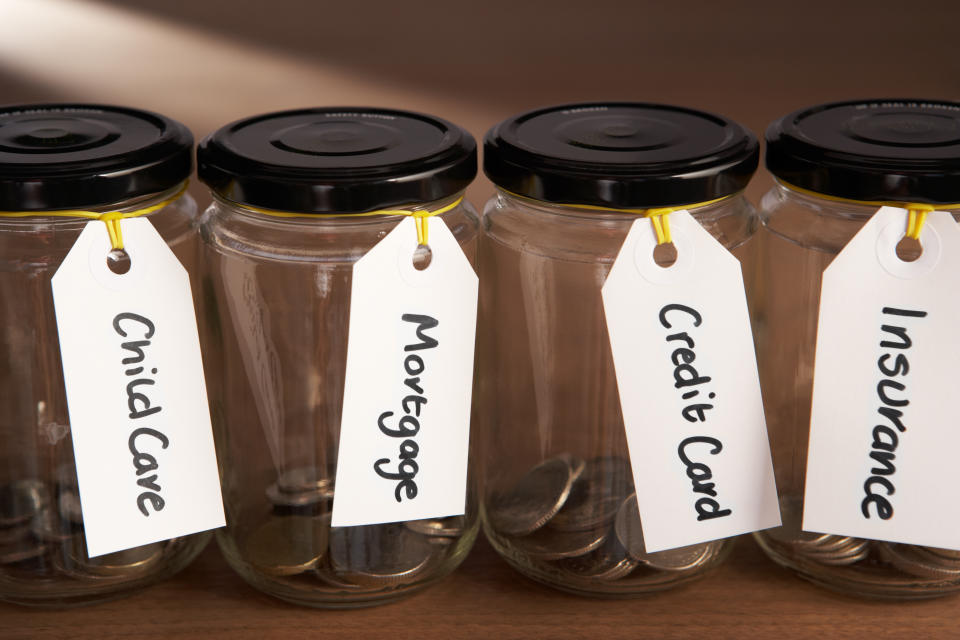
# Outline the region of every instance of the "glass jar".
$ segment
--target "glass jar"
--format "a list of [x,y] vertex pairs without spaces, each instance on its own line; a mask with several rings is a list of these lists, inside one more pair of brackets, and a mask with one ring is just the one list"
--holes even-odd
[[916,101],[865,101],[828,104],[797,111],[773,123],[767,131],[767,166],[778,182],[762,199],[762,220],[754,294],[756,342],[783,526],[755,534],[762,548],[773,560],[818,584],[858,595],[902,598],[928,597],[960,589],[960,552],[801,531],[822,272],[884,201],[896,207],[916,202],[937,205],[960,202],[960,104]]
[[186,566],[209,541],[209,533],[179,538],[93,558],[87,556],[51,285],[53,276],[88,220],[57,215],[57,210],[78,209],[97,212],[132,211],[174,199],[148,218],[191,274],[197,252],[196,204],[182,189],[192,167],[192,135],[182,124],[152,113],[116,107],[77,105],[33,105],[0,109],[0,211],[0,276],[0,485],[0,599],[22,604],[59,606],[89,603],[124,595],[169,576]]
[[255,588],[291,602],[318,607],[348,607],[384,603],[432,584],[456,569],[472,546],[478,527],[478,509],[473,491],[468,491],[465,516],[351,527],[331,527],[344,388],[353,265],[400,222],[402,215],[369,215],[383,209],[449,210],[440,215],[471,262],[475,260],[479,221],[473,208],[461,197],[476,173],[476,144],[468,132],[444,120],[393,110],[324,108],[271,114],[229,124],[202,142],[198,152],[199,177],[213,189],[214,199],[202,222],[206,318],[205,357],[228,527],[218,531],[217,539],[230,565]]
[[723,562],[730,543],[721,541],[649,554],[645,553],[617,385],[600,290],[632,224],[640,214],[615,210],[660,207],[687,208],[705,229],[740,257],[759,222],[742,192],[759,162],[755,136],[731,121],[705,113],[670,106],[614,103],[561,106],[522,114],[495,126],[485,137],[485,173],[499,188],[484,210],[480,261],[479,418],[477,460],[482,479],[483,529],[496,550],[518,571],[551,587],[586,595],[621,597],[669,588],[696,578]]

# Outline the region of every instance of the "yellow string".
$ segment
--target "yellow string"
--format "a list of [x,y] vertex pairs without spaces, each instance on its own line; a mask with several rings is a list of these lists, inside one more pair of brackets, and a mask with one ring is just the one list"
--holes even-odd
[[401,215],[414,217],[417,232],[418,244],[427,245],[429,240],[428,227],[428,218],[445,213],[459,206],[465,197],[461,196],[453,202],[436,210],[387,209],[355,213],[311,213],[291,212],[267,209],[255,207],[245,204],[239,205],[246,209],[262,214],[275,217],[288,218],[300,217],[307,218],[352,217],[360,216],[364,217],[386,215]]
[[[678,206],[668,207],[637,209],[624,209],[574,203],[554,203],[550,202],[546,204],[557,204],[561,206],[590,210],[646,216],[650,220],[656,236],[658,244],[672,243],[672,235],[669,220],[669,214],[678,211],[698,208],[714,204],[733,197],[733,195],[725,196],[711,200]],[[537,204],[543,204],[544,202],[503,190],[512,197]]]
[[27,217],[72,217],[103,221],[106,225],[112,248],[122,250],[124,247],[120,222],[124,219],[136,217],[149,214],[164,208],[179,198],[186,191],[189,181],[185,181],[176,193],[160,202],[144,208],[125,212],[118,211],[98,212],[83,210],[20,211],[0,211],[0,217],[18,218]]
[[905,232],[905,236],[919,241],[919,237],[930,212],[938,210],[960,209],[960,203],[944,203],[935,206],[923,203],[913,203],[898,201],[882,201],[850,199],[821,193],[796,186],[781,180],[779,182],[789,189],[809,196],[846,204],[870,206],[888,206],[907,209],[908,213],[907,227]]

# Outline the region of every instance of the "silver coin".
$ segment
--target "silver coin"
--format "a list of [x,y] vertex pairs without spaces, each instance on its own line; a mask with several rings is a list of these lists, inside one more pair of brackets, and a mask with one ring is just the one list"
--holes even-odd
[[44,507],[47,501],[47,488],[40,480],[24,479],[0,486],[0,527],[10,527],[23,524],[27,522]]
[[425,536],[448,538],[454,538],[459,537],[463,534],[465,522],[464,516],[454,516],[446,518],[407,521],[403,524],[410,530]]
[[949,549],[933,547],[923,547],[918,549],[936,558],[947,562],[960,563],[960,550]]
[[631,492],[631,470],[628,462],[621,458],[609,456],[592,459],[586,463],[584,470],[573,484],[569,495],[563,506],[549,522],[550,527],[563,531],[580,531],[594,529],[611,523],[616,516],[625,496]]
[[544,461],[530,471],[509,491],[494,497],[489,510],[490,523],[494,529],[505,535],[520,536],[529,534],[543,526],[560,510],[568,496],[578,468],[582,471],[582,465],[568,456],[562,456]]
[[516,538],[511,541],[511,546],[517,551],[537,560],[554,560],[582,556],[600,547],[608,537],[609,528],[603,528],[587,531],[575,531],[567,532],[544,528],[537,531],[530,535]]
[[640,563],[630,557],[615,536],[609,536],[604,544],[597,549],[585,555],[579,557],[564,559],[557,564],[561,569],[579,578],[592,579],[606,581],[613,581],[624,577],[631,573]]
[[960,576],[960,567],[948,567],[935,562],[931,562],[915,552],[915,548],[910,545],[882,542],[877,545],[878,555],[886,562],[904,573],[919,577],[933,579],[955,579]]
[[718,543],[704,543],[651,553],[646,552],[640,517],[635,494],[631,494],[623,501],[615,522],[615,531],[619,541],[633,559],[652,568],[664,571],[686,571],[702,565],[713,555],[713,545]]
[[370,588],[381,588],[396,587],[413,582],[430,566],[434,555],[439,549],[425,541],[424,537],[413,532],[401,525],[389,524],[352,527],[335,527],[330,530],[329,557],[334,579],[344,582]]
[[335,472],[332,468],[322,472],[317,467],[307,466],[288,470],[281,473],[275,485],[280,492],[295,494],[302,493],[321,492],[328,493],[332,499]]

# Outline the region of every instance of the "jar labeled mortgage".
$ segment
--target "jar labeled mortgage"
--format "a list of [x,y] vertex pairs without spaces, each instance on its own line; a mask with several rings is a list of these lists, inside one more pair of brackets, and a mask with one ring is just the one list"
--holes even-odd
[[[647,552],[624,423],[601,290],[631,226],[647,210],[688,209],[696,221],[740,259],[748,256],[748,241],[758,225],[757,216],[742,194],[759,160],[756,137],[732,121],[702,112],[660,105],[612,103],[567,105],[522,114],[496,125],[485,137],[485,172],[498,188],[484,210],[481,252],[479,347],[480,425],[474,459],[482,478],[483,524],[493,546],[517,571],[555,588],[587,595],[630,596],[673,587],[706,574],[721,563],[731,547],[726,539]],[[664,267],[677,258],[671,242],[661,242],[653,254]],[[679,459],[674,467],[689,497],[691,484]]]
[[[945,438],[927,440],[936,428],[952,438],[952,417],[938,400],[928,403],[930,389],[922,384],[926,362],[940,361],[956,350],[955,329],[934,336],[935,309],[912,306],[912,295],[922,293],[922,279],[933,272],[933,253],[939,245],[936,226],[954,234],[948,216],[923,224],[936,211],[960,214],[960,104],[906,100],[832,103],[803,109],[775,121],[767,130],[767,165],[777,182],[762,200],[763,224],[755,291],[757,313],[756,340],[784,526],[757,534],[758,541],[772,559],[817,584],[857,595],[919,599],[960,589],[960,539],[939,515],[928,521],[903,522],[924,511],[942,513],[942,482],[932,490],[920,480],[941,471],[948,477],[954,464],[938,462],[951,448]],[[827,341],[836,326],[859,311],[859,299],[874,301],[854,337],[832,351],[843,358],[832,366],[816,356],[819,324]],[[828,368],[841,372],[842,382],[827,385],[842,394],[814,394],[814,378],[827,380]],[[880,219],[891,219],[885,241],[864,245]],[[821,301],[836,300],[848,308],[821,309]],[[836,258],[855,254],[867,261],[855,265]],[[933,301],[954,296],[953,290],[933,291]],[[839,467],[829,462],[838,451],[846,452]],[[946,541],[935,545],[907,544],[922,540]],[[873,272],[891,280],[879,286]],[[833,262],[835,266],[826,280],[823,273]],[[841,450],[848,438],[853,447]],[[929,419],[917,421],[919,411]]]
[[[387,265],[385,281],[407,288],[413,270],[437,268],[452,252],[444,238],[474,263],[479,219],[462,194],[476,174],[476,143],[467,131],[436,117],[386,109],[317,108],[258,116],[227,125],[204,140],[198,149],[198,173],[214,195],[203,221],[204,352],[228,525],[216,537],[230,565],[252,585],[271,595],[303,605],[336,608],[384,603],[431,585],[453,571],[470,551],[478,529],[478,504],[464,478],[450,478],[447,489],[459,486],[458,508],[441,509],[426,517],[393,517],[370,508],[375,498],[400,509],[429,499],[429,477],[438,467],[427,460],[460,454],[428,447],[440,426],[431,417],[446,400],[439,360],[449,347],[449,322],[415,306],[395,314],[390,291],[383,291],[380,307],[374,295],[352,300],[362,258],[364,286],[380,286],[366,269],[371,260]],[[363,352],[383,363],[365,370],[350,363]],[[391,346],[371,350],[362,337]],[[462,400],[468,427],[470,391]],[[380,455],[368,455],[364,447],[376,447]],[[332,526],[337,517],[351,526]],[[357,476],[372,488],[355,485]],[[385,256],[385,247],[400,247]]]
[[[207,543],[210,534],[181,537],[91,558],[88,553],[51,285],[51,280],[84,227],[107,214],[122,217],[143,214],[162,236],[191,277],[195,272],[197,243],[195,202],[183,191],[192,167],[193,137],[183,125],[157,114],[119,107],[65,104],[6,107],[0,111],[0,387],[3,399],[0,403],[0,599],[28,605],[67,606],[118,597],[167,577],[185,567]],[[136,496],[157,479],[145,474],[139,478],[129,456],[122,455],[122,465],[129,468],[130,486],[138,489],[127,504],[138,516]],[[116,274],[129,267],[131,257],[116,249],[101,257]],[[120,449],[126,453],[128,433],[123,436]]]

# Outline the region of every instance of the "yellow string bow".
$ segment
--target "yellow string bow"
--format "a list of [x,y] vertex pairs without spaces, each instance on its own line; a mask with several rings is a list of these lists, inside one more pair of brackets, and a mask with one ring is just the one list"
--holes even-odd
[[184,181],[183,185],[171,196],[162,201],[144,208],[125,212],[117,211],[99,212],[83,210],[18,211],[0,211],[0,217],[18,218],[33,217],[66,217],[83,218],[102,221],[106,224],[112,248],[121,250],[124,248],[120,222],[121,220],[149,214],[164,208],[179,198],[187,189],[188,181]]
[[821,193],[805,189],[779,180],[779,182],[789,189],[809,196],[846,204],[869,206],[888,206],[907,209],[908,217],[905,236],[919,241],[920,234],[930,212],[938,210],[960,209],[960,203],[945,203],[934,206],[929,204],[892,201],[855,200]]
[[417,232],[418,244],[427,246],[429,239],[428,218],[450,211],[460,205],[465,197],[461,196],[450,204],[435,210],[420,209],[416,210],[408,209],[386,209],[356,213],[310,213],[290,212],[259,208],[245,204],[239,205],[246,209],[262,214],[275,217],[288,218],[300,217],[307,218],[352,217],[360,216],[364,217],[386,215],[401,215],[413,217]]

